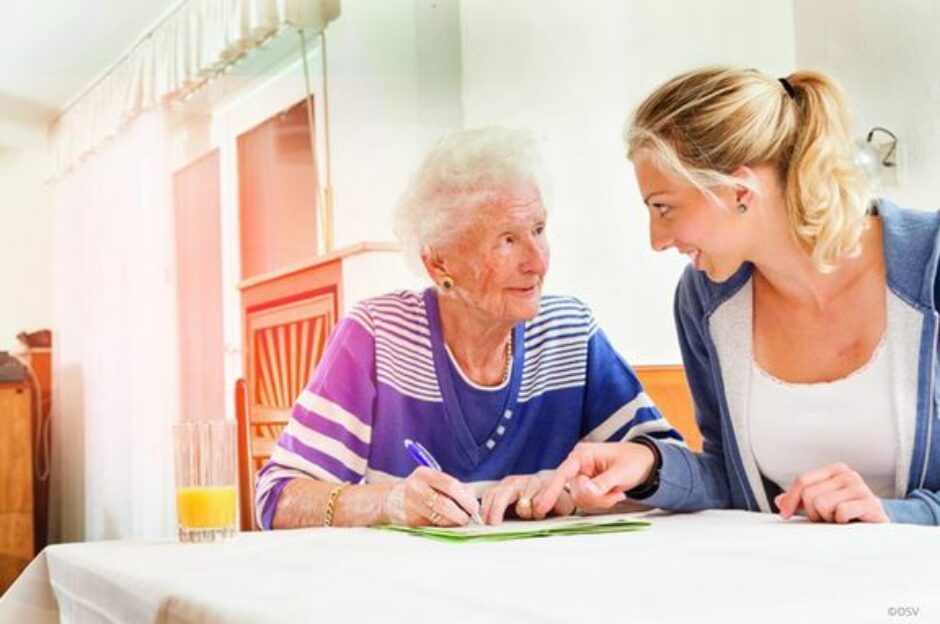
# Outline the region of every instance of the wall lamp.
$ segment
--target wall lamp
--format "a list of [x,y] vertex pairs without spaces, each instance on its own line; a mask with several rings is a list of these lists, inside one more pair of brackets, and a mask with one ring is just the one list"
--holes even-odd
[[894,133],[884,127],[873,127],[863,141],[858,141],[855,157],[856,166],[878,187],[896,184],[898,167],[897,152],[898,138]]

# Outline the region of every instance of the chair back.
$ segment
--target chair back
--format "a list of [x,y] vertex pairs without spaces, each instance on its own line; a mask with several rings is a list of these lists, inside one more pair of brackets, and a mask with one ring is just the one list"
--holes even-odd
[[649,365],[633,367],[646,393],[653,401],[662,414],[684,437],[689,448],[694,451],[700,451],[702,446],[702,437],[696,424],[693,403],[683,366],[679,365]]
[[291,408],[273,408],[250,404],[247,381],[243,378],[237,380],[235,387],[235,400],[238,434],[240,527],[242,531],[257,530],[254,510],[254,493],[257,474],[272,454],[277,440],[289,419]]

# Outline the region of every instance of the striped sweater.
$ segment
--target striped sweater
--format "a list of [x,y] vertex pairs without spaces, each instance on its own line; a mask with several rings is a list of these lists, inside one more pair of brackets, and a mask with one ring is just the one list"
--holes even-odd
[[359,303],[337,326],[311,380],[296,402],[289,421],[269,462],[260,470],[256,486],[256,511],[260,527],[270,529],[281,488],[293,478],[310,478],[331,482],[379,482],[408,476],[416,466],[402,444],[407,437],[418,441],[428,448],[447,473],[481,491],[506,476],[536,474],[556,468],[577,442],[623,440],[642,434],[681,445],[682,437],[666,422],[643,391],[635,375],[599,329],[590,310],[575,298],[543,296],[537,316],[514,327],[512,364],[508,381],[499,388],[485,389],[473,386],[460,374],[443,341],[435,289],[422,292],[398,291]]

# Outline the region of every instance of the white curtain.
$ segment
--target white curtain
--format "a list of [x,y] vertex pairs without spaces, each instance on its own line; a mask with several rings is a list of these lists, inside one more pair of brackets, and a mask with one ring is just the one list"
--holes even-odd
[[53,457],[50,508],[50,536],[52,541],[166,536],[174,531],[171,424],[177,417],[178,388],[172,197],[163,113],[157,110],[138,117],[124,132],[91,159],[53,182],[54,212],[54,370]]
[[339,0],[186,0],[167,20],[139,42],[111,71],[72,104],[53,125],[49,142],[53,160],[54,246],[53,272],[54,386],[49,532],[50,542],[172,535],[175,525],[171,426],[179,417],[179,380],[172,182],[168,155],[167,104],[214,77],[260,43],[288,26],[318,31],[339,14]]
[[83,159],[115,136],[140,113],[160,104],[179,99],[220,74],[255,48],[288,26],[318,32],[339,15],[339,0],[186,0],[165,21],[136,44],[109,72],[68,107],[51,127],[51,152],[54,174],[61,174],[80,164]]

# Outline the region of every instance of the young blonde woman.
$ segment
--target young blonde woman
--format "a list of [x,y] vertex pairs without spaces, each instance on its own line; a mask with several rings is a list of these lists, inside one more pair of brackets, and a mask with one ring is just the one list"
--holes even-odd
[[841,91],[827,75],[802,70],[780,80],[752,70],[711,67],[680,75],[659,88],[640,105],[626,130],[626,145],[649,214],[652,247],[659,252],[673,248],[692,259],[675,292],[675,315],[681,349],[705,443],[702,453],[660,444],[583,444],[575,448],[535,504],[543,511],[569,481],[579,505],[606,506],[623,499],[623,491],[640,492],[644,503],[676,511],[731,507],[780,513],[785,519],[799,512],[814,522],[897,522],[940,525],[940,430],[937,407],[938,214],[902,209],[885,200],[872,201],[855,167],[848,114]]

